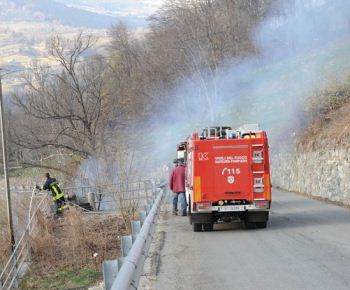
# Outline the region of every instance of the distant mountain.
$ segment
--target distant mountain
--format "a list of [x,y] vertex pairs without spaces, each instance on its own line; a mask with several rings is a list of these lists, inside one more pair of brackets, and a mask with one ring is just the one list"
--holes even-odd
[[129,26],[133,27],[144,26],[146,21],[140,16],[120,15],[108,15],[94,12],[74,7],[70,7],[63,3],[53,0],[14,0],[8,1],[0,1],[0,7],[1,23],[5,20],[11,21],[22,20],[30,21],[31,20],[36,21],[41,20],[50,22],[57,21],[64,25],[76,27],[81,27],[103,29],[109,28],[112,25],[122,21],[126,22]]
[[68,6],[80,8],[86,10],[104,14],[113,15],[124,15],[128,14],[133,16],[137,16],[141,17],[146,18],[151,14],[155,12],[166,0],[98,0],[100,1],[92,0],[55,0],[58,2],[66,4]]
[[[98,36],[97,50],[104,46],[109,40],[105,33],[112,25],[122,21],[132,28],[146,27],[147,23],[146,20],[147,16],[154,12],[164,0],[48,0],[0,0],[0,67],[9,71],[13,71],[29,67],[34,63],[42,65],[49,65],[53,62],[48,57],[46,43],[49,37],[57,34],[67,38],[73,37],[81,31],[88,32]],[[7,78],[4,88],[5,92],[16,86],[21,84],[16,75],[13,75],[13,81]]]

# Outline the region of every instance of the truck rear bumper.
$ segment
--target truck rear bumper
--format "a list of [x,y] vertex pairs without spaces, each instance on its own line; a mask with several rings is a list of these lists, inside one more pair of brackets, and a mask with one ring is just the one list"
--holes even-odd
[[258,207],[254,204],[248,204],[246,205],[234,205],[216,206],[212,206],[206,209],[197,209],[197,212],[199,213],[203,213],[222,212],[237,212],[256,211],[269,211],[269,208],[262,208]]

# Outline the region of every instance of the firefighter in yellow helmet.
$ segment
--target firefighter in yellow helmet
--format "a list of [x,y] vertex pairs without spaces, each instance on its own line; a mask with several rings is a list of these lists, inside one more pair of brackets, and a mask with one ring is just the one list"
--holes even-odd
[[56,179],[51,177],[49,173],[46,173],[45,176],[46,177],[46,181],[41,189],[40,185],[35,187],[39,190],[50,190],[51,192],[56,206],[57,214],[61,213],[65,208],[68,208],[68,204],[67,206],[66,203],[63,192],[61,190]]

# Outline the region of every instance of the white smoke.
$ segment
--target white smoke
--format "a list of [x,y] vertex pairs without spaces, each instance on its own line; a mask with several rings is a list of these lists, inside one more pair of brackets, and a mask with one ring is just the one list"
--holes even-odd
[[[278,144],[278,140],[290,141],[298,130],[302,130],[308,121],[303,109],[305,101],[314,90],[326,86],[333,78],[342,79],[350,69],[350,65],[348,61],[350,54],[350,1],[340,0],[296,0],[294,5],[289,5],[292,1],[279,1],[271,9],[270,15],[258,28],[255,34],[256,44],[260,50],[260,54],[249,59],[245,59],[238,63],[232,63],[229,59],[215,74],[211,71],[188,77],[188,81],[182,81],[178,87],[172,92],[173,100],[168,109],[162,116],[156,116],[151,123],[159,134],[156,142],[152,143],[159,160],[170,160],[175,156],[176,144],[182,141],[193,131],[207,125],[232,125],[236,128],[243,123],[259,123],[270,134],[272,143]],[[167,132],[172,134],[163,134]]]

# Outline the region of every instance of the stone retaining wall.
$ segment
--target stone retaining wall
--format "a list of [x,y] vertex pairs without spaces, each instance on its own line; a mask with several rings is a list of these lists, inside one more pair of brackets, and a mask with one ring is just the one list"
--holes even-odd
[[344,148],[332,149],[304,152],[299,152],[283,153],[277,154],[272,157],[272,182],[273,186],[277,186],[290,191],[294,191],[328,199],[332,201],[341,202],[350,206],[350,150]]

